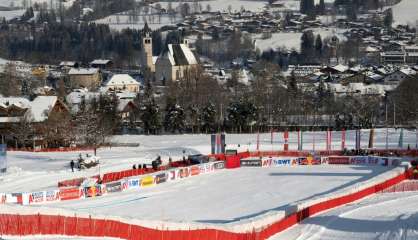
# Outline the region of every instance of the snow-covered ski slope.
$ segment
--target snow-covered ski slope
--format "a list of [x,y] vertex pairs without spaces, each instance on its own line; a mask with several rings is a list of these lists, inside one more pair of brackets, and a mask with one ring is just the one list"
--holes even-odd
[[300,224],[270,238],[270,240],[350,240],[354,239],[359,240],[414,240],[418,239],[418,192],[412,192],[408,193],[398,193],[378,194],[364,200],[353,203],[310,218],[304,221]]
[[[8,173],[0,176],[0,192],[15,192],[45,190],[56,188],[58,181],[85,176],[90,176],[115,171],[131,169],[133,164],[151,163],[159,154],[165,163],[170,155],[174,161],[183,157],[183,150],[185,155],[200,153],[205,154],[210,154],[210,135],[168,135],[158,136],[130,135],[116,136],[111,141],[121,143],[139,143],[140,147],[120,147],[99,149],[98,153],[101,163],[99,167],[79,172],[72,173],[69,167],[70,161],[78,158],[79,153],[82,153],[84,158],[86,153],[93,154],[93,151],[63,153],[59,152],[41,153],[19,152],[8,152]],[[257,134],[227,134],[226,139],[227,148],[237,149],[241,151],[256,151]],[[303,137],[303,150],[324,150],[326,145],[326,132],[304,132]],[[273,144],[271,144],[271,133],[260,134],[260,150],[269,151],[276,151],[283,150],[283,133],[279,132],[273,134]],[[404,148],[410,147],[415,149],[416,143],[416,131],[404,131]],[[375,148],[385,148],[386,142],[386,129],[378,129],[375,135]],[[388,137],[389,141],[389,148],[398,148],[400,130],[390,129]],[[341,132],[332,132],[332,149],[341,149]],[[355,144],[355,131],[347,131],[346,143],[347,149],[353,149]],[[297,132],[291,132],[289,137],[289,150],[297,150]],[[365,129],[362,133],[361,144],[363,148],[367,148],[369,140],[369,132]]]
[[174,222],[229,223],[260,215],[270,210],[284,210],[291,203],[308,199],[333,192],[369,179],[387,171],[388,167],[336,166],[325,166],[303,166],[268,168],[243,168],[232,170],[226,170],[182,180],[179,182],[167,183],[148,188],[143,188],[116,194],[111,194],[99,198],[85,199],[73,201],[65,201],[51,204],[47,206],[63,208],[73,211],[93,214],[114,215],[128,218]]

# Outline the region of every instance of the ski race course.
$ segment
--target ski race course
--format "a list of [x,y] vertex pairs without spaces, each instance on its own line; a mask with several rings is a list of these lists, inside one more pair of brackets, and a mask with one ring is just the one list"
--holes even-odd
[[[132,169],[132,164],[149,163],[159,154],[165,165],[169,157],[176,161],[184,155],[200,153],[210,154],[210,135],[170,135],[166,136],[114,136],[113,143],[138,143],[139,147],[116,147],[99,149],[100,167],[79,171],[71,172],[69,162],[76,159],[79,153],[85,154],[93,151],[59,152],[8,152],[8,172],[0,176],[0,201],[2,193],[9,194],[6,200],[12,199],[11,193],[22,193],[24,205],[8,203],[0,204],[0,239],[127,239],[299,239],[417,239],[418,223],[416,204],[418,197],[418,192],[398,193],[377,193],[401,182],[408,176],[405,172],[408,167],[405,163],[400,164],[398,160],[386,160],[386,167],[378,157],[347,157],[347,164],[327,164],[328,158],[320,158],[324,165],[296,165],[297,156],[284,156],[272,159],[263,158],[262,167],[231,167],[229,160],[163,171],[164,176],[159,172],[139,176],[125,177],[115,182],[103,183],[101,187],[103,196],[88,197],[87,192],[80,198],[76,189],[76,199],[63,201],[63,196],[56,183],[60,181]],[[227,149],[236,149],[240,152],[256,152],[257,134],[226,135]],[[283,133],[268,134],[259,134],[259,151],[283,151]],[[308,132],[303,137],[303,149],[306,152],[326,149],[326,132]],[[416,149],[416,131],[404,131],[402,147]],[[386,143],[386,130],[376,130],[374,148],[384,149]],[[399,130],[389,129],[388,141],[391,149],[399,148]],[[332,132],[331,150],[341,150],[341,132]],[[350,150],[355,147],[355,131],[346,131],[346,145]],[[46,194],[53,192],[61,201],[55,198],[47,202],[45,194],[39,204],[33,199],[39,192]],[[290,133],[289,148],[293,153],[298,147],[298,133]],[[368,131],[362,131],[361,146],[366,149],[369,141]]]

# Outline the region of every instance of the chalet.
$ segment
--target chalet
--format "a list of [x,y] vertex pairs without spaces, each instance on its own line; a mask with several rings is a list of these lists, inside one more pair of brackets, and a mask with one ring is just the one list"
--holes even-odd
[[28,99],[20,97],[0,97],[0,134],[5,141],[13,141],[13,136],[10,135],[11,129],[21,128],[20,124],[26,122],[33,125],[33,139],[37,140],[33,143],[37,145],[44,144],[47,140],[40,137],[44,133],[44,129],[49,127],[47,122],[51,118],[58,116],[70,116],[70,112],[67,106],[55,96],[38,96],[33,101],[29,101]]
[[95,89],[99,86],[101,82],[101,78],[99,70],[94,68],[71,68],[68,74],[71,85],[74,88],[86,88],[90,90],[94,90]]
[[93,60],[90,64],[90,67],[94,68],[103,69],[108,69],[112,67],[113,66],[113,62],[111,60],[107,59],[95,59],[97,60]]

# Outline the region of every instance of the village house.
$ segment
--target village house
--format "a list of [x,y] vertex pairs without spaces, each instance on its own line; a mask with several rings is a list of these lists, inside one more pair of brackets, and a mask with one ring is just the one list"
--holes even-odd
[[47,140],[40,137],[45,133],[45,129],[52,127],[47,124],[48,120],[55,117],[70,117],[70,112],[67,106],[55,96],[38,96],[32,101],[22,97],[0,97],[0,134],[4,143],[14,142],[18,131],[13,130],[15,129],[19,129],[24,132],[21,134],[31,135],[24,127],[30,125],[33,130],[31,138],[34,146],[46,145]]
[[122,91],[126,91],[131,92],[138,93],[140,89],[140,83],[138,82],[128,74],[116,74],[111,77],[111,78],[105,85],[106,90],[115,92]]
[[72,88],[86,88],[90,90],[95,90],[99,86],[101,82],[101,78],[99,70],[95,68],[71,68],[69,72],[68,73],[69,78]]

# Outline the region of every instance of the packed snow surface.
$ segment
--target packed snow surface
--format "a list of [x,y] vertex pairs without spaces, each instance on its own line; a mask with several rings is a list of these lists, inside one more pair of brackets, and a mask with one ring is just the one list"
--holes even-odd
[[409,193],[398,193],[378,194],[371,197],[327,212],[305,220],[300,224],[270,238],[272,240],[350,240],[354,239],[359,240],[414,240],[418,239],[418,211],[417,207],[418,197],[418,192],[413,192]]
[[388,167],[334,166],[302,166],[267,168],[242,168],[234,170],[224,170],[219,172],[193,177],[176,182],[162,184],[157,186],[113,194],[98,198],[53,203],[47,206],[64,208],[78,212],[95,214],[112,215],[138,219],[170,221],[189,221],[209,223],[225,223],[245,219],[262,214],[270,210],[284,210],[288,204],[332,192],[366,180],[388,170]]

